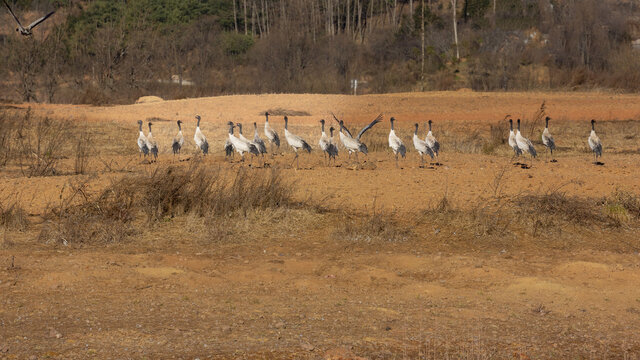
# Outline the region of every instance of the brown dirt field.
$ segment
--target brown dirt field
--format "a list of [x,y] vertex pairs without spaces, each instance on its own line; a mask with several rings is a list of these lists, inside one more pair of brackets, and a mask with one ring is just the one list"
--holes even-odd
[[[497,93],[446,92],[360,96],[318,95],[267,95],[233,96],[108,107],[28,104],[36,114],[65,119],[91,130],[98,151],[91,155],[87,175],[72,175],[73,155],[67,155],[58,163],[59,176],[25,177],[17,163],[0,168],[0,204],[15,201],[25,209],[32,225],[21,231],[3,227],[0,237],[0,359],[45,358],[325,358],[329,359],[462,358],[640,358],[640,219],[631,215],[620,226],[562,221],[556,225],[543,214],[530,213],[513,220],[504,218],[515,213],[478,211],[510,199],[551,193],[558,189],[567,196],[599,201],[618,190],[640,195],[639,96],[595,93]],[[283,145],[275,158],[266,157],[271,168],[278,168],[296,200],[314,207],[266,209],[226,216],[217,229],[227,229],[233,237],[212,241],[211,223],[190,214],[151,223],[139,220],[125,242],[105,244],[69,241],[68,245],[46,241],[40,230],[49,223],[46,210],[64,201],[71,184],[86,183],[89,195],[96,194],[118,179],[172,166],[185,167],[194,162],[192,135],[195,113],[203,116],[203,129],[213,149],[202,165],[231,175],[243,168],[259,176],[267,172],[258,160],[225,162],[221,149],[227,120],[263,123],[262,111],[277,109],[310,113],[306,116],[291,116],[290,130],[307,138],[314,148],[318,138],[317,120],[334,112],[349,124],[361,124],[384,111],[386,121],[364,137],[371,151],[359,167],[341,152],[337,167],[326,167],[319,151],[299,156],[302,170],[291,168],[292,152]],[[527,170],[512,165],[511,150],[499,141],[494,144],[489,126],[501,127],[506,113],[525,119],[524,134],[532,138],[541,156]],[[434,133],[444,147],[438,164],[421,168],[411,142],[412,122],[420,122],[423,137],[425,120],[434,119]],[[157,118],[154,134],[162,149],[159,163],[148,164],[137,157],[135,120]],[[559,147],[555,163],[546,162],[539,139],[540,125],[532,117],[544,99],[553,122],[551,128]],[[398,170],[386,146],[389,116],[394,116],[409,152]],[[385,226],[395,240],[375,240],[366,227],[348,228],[347,224],[365,216],[396,219]],[[604,144],[603,166],[596,166],[586,147],[590,118],[598,119],[597,130]],[[179,162],[168,153],[177,118],[184,120],[187,149]],[[456,211],[439,214],[433,210],[445,195]],[[507,221],[509,231],[494,230],[486,223]],[[273,116],[271,125],[282,132],[281,116]]]

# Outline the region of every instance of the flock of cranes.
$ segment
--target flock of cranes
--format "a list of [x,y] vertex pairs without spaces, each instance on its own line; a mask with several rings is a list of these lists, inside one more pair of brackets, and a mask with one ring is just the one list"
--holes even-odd
[[[238,153],[244,162],[245,153],[264,157],[267,152],[266,142],[259,135],[257,123],[253,122],[254,132],[253,140],[246,138],[242,132],[242,124],[228,121],[228,136],[224,145],[224,150],[227,157],[233,157],[234,153]],[[382,114],[378,115],[374,120],[367,125],[354,137],[343,121],[331,114],[339,126],[339,137],[342,145],[349,155],[354,154],[358,162],[358,153],[368,154],[367,145],[362,142],[362,136],[369,130],[382,121]],[[414,123],[413,146],[420,156],[420,166],[424,167],[424,155],[429,156],[432,160],[437,159],[440,149],[440,144],[433,134],[432,127],[433,121],[428,120],[428,132],[424,140],[418,136],[419,124]],[[528,153],[532,159],[537,157],[537,152],[532,142],[521,134],[520,127],[521,121],[517,118],[517,130],[513,129],[513,120],[508,114],[504,119],[509,121],[510,129],[508,143],[513,150],[515,158]],[[333,159],[334,165],[339,152],[338,146],[334,139],[334,127],[329,128],[329,136],[325,131],[326,120],[320,119],[320,126],[321,133],[318,143],[320,149],[324,154],[327,166]],[[152,133],[152,122],[148,123],[149,132],[145,135],[143,131],[143,122],[138,120],[139,134],[137,142],[141,155],[148,156],[155,161],[158,156],[158,144]],[[284,137],[288,145],[293,149],[295,156],[291,164],[296,161],[296,168],[299,168],[299,150],[311,153],[312,148],[306,140],[290,131],[288,126],[289,122],[288,116],[284,116]],[[396,133],[394,128],[395,118],[391,116],[388,143],[395,157],[396,168],[400,157],[406,158],[407,149],[402,140]],[[594,155],[594,162],[598,165],[597,158],[602,156],[602,144],[595,131],[595,120],[591,120],[591,132],[588,138],[588,143]],[[269,112],[265,113],[264,134],[271,147],[272,155],[275,147],[280,147],[280,138],[278,132],[269,125]],[[199,152],[205,155],[209,153],[209,145],[205,136],[200,129],[201,116],[196,115],[197,124],[194,134],[194,141]],[[556,148],[554,139],[549,130],[550,117],[546,117],[545,124],[541,137],[546,152],[550,152],[553,161],[553,153]],[[179,155],[184,144],[184,137],[182,131],[182,120],[177,120],[178,132],[172,141],[172,150],[174,155]],[[516,163],[526,168],[526,164]],[[233,131],[238,128],[237,136]]]

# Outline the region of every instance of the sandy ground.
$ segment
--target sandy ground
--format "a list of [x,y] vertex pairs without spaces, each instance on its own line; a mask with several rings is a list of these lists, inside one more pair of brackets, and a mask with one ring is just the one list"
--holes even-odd
[[[482,236],[458,241],[454,223],[405,242],[375,243],[349,242],[336,234],[337,215],[288,211],[254,215],[274,224],[271,230],[236,242],[204,243],[190,230],[196,220],[186,217],[154,225],[130,242],[105,246],[66,247],[39,242],[37,228],[23,232],[3,231],[0,254],[0,358],[330,358],[334,359],[457,358],[640,358],[640,259],[638,248],[612,245],[617,242],[636,243],[639,232],[634,227],[615,230],[593,227],[566,230],[577,247],[516,233],[494,244]],[[96,130],[103,150],[92,157],[89,175],[70,175],[71,159],[61,160],[61,176],[25,178],[17,165],[0,169],[0,199],[17,199],[36,222],[49,204],[55,204],[67,183],[85,179],[96,192],[119,177],[173,164],[187,166],[167,153],[176,125],[165,120],[186,120],[185,137],[191,138],[194,114],[201,114],[214,152],[204,163],[233,173],[241,167],[264,173],[260,160],[225,162],[221,150],[225,121],[260,122],[265,110],[305,111],[309,116],[292,116],[292,130],[317,142],[317,120],[333,112],[358,126],[381,112],[396,117],[410,152],[397,169],[391,153],[383,149],[389,124],[385,122],[366,139],[374,150],[357,165],[342,153],[336,167],[327,167],[320,152],[301,155],[299,171],[291,166],[292,152],[283,147],[275,158],[267,157],[268,165],[281,167],[285,178],[296,184],[296,199],[322,202],[327,209],[370,214],[375,207],[399,214],[410,228],[413,216],[435,205],[445,194],[460,209],[470,208],[492,197],[544,193],[558,188],[572,196],[600,198],[620,189],[640,194],[637,123],[625,121],[640,118],[640,96],[590,93],[554,93],[494,94],[460,92],[363,96],[313,95],[273,95],[233,96],[108,107],[29,105],[39,114],[68,119]],[[507,113],[530,120],[544,99],[550,116],[557,121],[554,133],[561,147],[553,164],[541,155],[529,170],[514,166],[507,144],[489,152],[466,144],[475,130],[482,139]],[[444,143],[439,165],[421,167],[410,141],[412,122],[436,121],[435,133]],[[157,118],[156,138],[164,145],[159,163],[146,165],[137,158],[135,120]],[[599,132],[605,143],[604,167],[593,165],[585,144],[591,117],[603,122]],[[281,130],[281,116],[274,116],[274,126]],[[193,159],[193,150],[187,150],[181,160]]]

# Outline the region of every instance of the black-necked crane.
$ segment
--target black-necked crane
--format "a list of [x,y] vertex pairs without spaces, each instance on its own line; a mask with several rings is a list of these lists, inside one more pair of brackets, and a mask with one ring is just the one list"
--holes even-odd
[[432,120],[428,120],[428,132],[425,138],[425,141],[429,147],[430,147],[436,158],[438,158],[439,151],[440,147],[440,145],[436,138],[433,136],[432,129]]
[[329,164],[332,158],[334,161],[334,166],[335,164],[336,158],[338,154],[338,148],[336,144],[334,143],[333,138],[333,133],[335,129],[331,126],[329,130],[330,132],[329,143],[328,147],[326,151],[329,156]]
[[588,143],[591,149],[594,154],[594,163],[598,165],[597,158],[602,156],[602,151],[603,147],[601,141],[597,135],[595,131],[595,124],[596,122],[593,118],[591,121],[591,131],[590,135],[588,139]]
[[152,134],[152,123],[150,122],[148,123],[149,131],[146,137],[147,137],[147,146],[149,149],[150,154],[154,157],[154,160],[157,160],[158,154],[158,145]]
[[7,8],[18,26],[15,30],[24,36],[28,36],[32,35],[32,30],[38,25],[44,21],[55,13],[55,11],[50,12],[44,16],[36,20],[26,27],[23,27],[17,17],[13,12],[6,0],[2,0]]
[[280,143],[280,139],[278,134],[274,129],[270,127],[269,122],[269,113],[265,111],[265,118],[264,133],[268,141],[270,142],[271,146],[271,152],[273,156],[275,154],[273,147],[274,145],[278,147],[279,149]]
[[202,151],[203,154],[208,154],[209,145],[205,136],[200,129],[201,116],[197,115],[195,117],[197,120],[197,124],[194,136],[194,141],[198,149]]
[[518,147],[523,153],[525,152],[530,154],[532,158],[532,159],[536,157],[537,153],[531,141],[528,139],[522,136],[520,129],[520,126],[521,122],[519,118],[517,121],[517,126],[516,137],[515,139]]
[[301,149],[308,151],[308,153],[311,153],[312,148],[307,142],[300,137],[288,131],[288,117],[284,115],[285,128],[284,133],[285,131],[285,137],[288,143],[294,150],[295,154],[296,168],[299,168],[299,155],[297,151]]
[[395,156],[396,164],[396,168],[398,168],[398,157],[401,156],[404,158],[406,157],[406,148],[401,139],[397,136],[395,132],[394,127],[395,118],[391,116],[390,121],[390,131],[388,139],[389,143],[389,146],[392,150]]
[[255,122],[253,123],[254,127],[254,136],[253,143],[257,146],[259,153],[263,155],[267,153],[266,146],[264,142],[260,137],[257,128],[257,123]]
[[234,152],[235,148],[234,150],[233,144],[230,141],[228,137],[224,144],[225,158],[226,159],[230,157],[233,158]]
[[238,138],[243,141],[249,144],[250,151],[249,152],[254,155],[258,155],[260,154],[259,145],[252,141],[244,137],[242,130],[243,126],[241,123],[236,123],[236,127],[238,127]]
[[328,136],[326,135],[325,128],[325,121],[326,120],[322,119],[319,121],[321,125],[321,136],[318,142],[318,144],[320,148],[324,155],[326,161],[328,151],[327,151],[330,144]]
[[434,155],[433,151],[424,140],[420,139],[418,135],[418,130],[419,126],[417,122],[414,125],[415,129],[413,137],[413,141],[414,147],[420,155],[421,159],[421,167],[424,166],[424,155],[427,154],[433,159]]
[[[519,157],[522,153],[522,152],[518,146],[516,140],[516,134],[513,129],[513,120],[509,118],[510,128],[510,132],[508,141],[509,145],[510,146],[511,146],[514,152],[514,157]],[[508,114],[507,117],[509,116]]]
[[545,148],[545,154],[549,151],[551,155],[552,159],[552,163],[553,161],[553,152],[556,148],[553,136],[550,134],[549,129],[549,123],[550,117],[547,116],[545,119],[545,127],[541,136],[543,144],[544,144]]
[[363,152],[361,153],[368,154],[368,150],[367,146],[360,140],[364,133],[370,129],[382,120],[382,114],[379,114],[374,120],[362,129],[360,131],[355,139],[344,125],[344,121],[342,120],[339,121],[340,129],[340,137],[343,144],[348,151],[356,153],[356,161],[358,161],[358,152]]
[[175,155],[180,154],[181,150],[182,145],[183,147],[184,141],[184,137],[181,128],[182,121],[178,119],[177,124],[178,128],[178,132],[174,138],[172,144],[172,148],[174,156]]
[[259,155],[258,149],[252,144],[249,141],[240,139],[234,135],[233,130],[235,126],[230,120],[228,123],[229,129],[229,133],[228,138],[233,147],[241,156],[244,162],[244,153],[246,152],[251,153],[255,155]]
[[142,120],[138,120],[137,122],[139,126],[139,136],[137,140],[137,144],[139,148],[140,154],[144,156],[145,158],[149,153],[149,149],[147,145],[147,139],[143,132],[142,128],[143,122]]

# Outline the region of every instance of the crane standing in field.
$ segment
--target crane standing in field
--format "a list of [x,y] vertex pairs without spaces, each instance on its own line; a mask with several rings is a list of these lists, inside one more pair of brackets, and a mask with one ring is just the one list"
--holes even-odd
[[254,137],[253,141],[262,157],[263,163],[263,168],[265,164],[264,158],[264,154],[266,154],[267,153],[266,146],[264,142],[260,137],[258,133],[257,127],[257,123],[255,122],[253,123],[254,127]]
[[526,152],[530,154],[532,158],[532,161],[537,155],[537,153],[531,141],[521,135],[520,128],[520,126],[521,122],[519,118],[517,121],[517,126],[516,137],[515,139],[518,147],[523,153]]
[[396,134],[394,128],[394,124],[395,118],[391,116],[390,121],[390,127],[391,127],[388,139],[389,143],[389,146],[392,150],[395,156],[396,168],[398,168],[398,156],[406,157],[406,148],[402,141]]
[[543,144],[544,144],[545,148],[545,154],[549,151],[553,160],[550,161],[555,162],[553,158],[553,152],[556,148],[553,136],[550,133],[548,128],[549,124],[550,117],[547,116],[545,119],[545,127],[541,136]]
[[198,149],[202,151],[203,154],[208,154],[209,145],[205,136],[201,131],[200,129],[200,125],[201,117],[198,115],[194,116],[197,120],[197,125],[194,136],[194,141]]
[[270,127],[269,122],[269,113],[265,111],[265,119],[264,132],[267,139],[270,143],[271,145],[271,149],[272,157],[275,153],[274,152],[274,145],[278,147],[279,149],[280,145],[280,139],[278,134],[275,130]]
[[602,157],[602,151],[603,147],[601,142],[595,131],[595,124],[596,122],[593,118],[591,121],[591,132],[589,137],[588,138],[588,143],[591,149],[594,154],[594,164],[602,164],[597,161],[598,157]]
[[424,167],[424,155],[427,154],[433,159],[434,155],[433,151],[424,140],[420,139],[418,135],[418,130],[419,126],[417,122],[414,125],[415,129],[413,137],[413,143],[415,148],[420,155],[421,159],[421,163],[420,167]]
[[433,136],[432,131],[432,120],[428,120],[428,127],[429,129],[425,139],[426,144],[430,147],[436,158],[436,162],[438,160],[438,156],[440,147],[440,145],[436,138]]
[[336,158],[338,154],[338,148],[334,142],[333,139],[333,133],[335,129],[331,126],[329,130],[330,132],[329,143],[327,150],[327,152],[329,156],[329,164],[332,158],[334,161],[334,166],[335,164]]
[[[509,118],[510,128],[509,138],[508,140],[509,146],[511,146],[514,152],[514,157],[519,157],[522,153],[522,152],[518,146],[516,140],[516,135],[513,129],[513,120]],[[507,115],[508,118],[511,115]]]
[[311,153],[312,149],[310,145],[304,140],[300,137],[288,131],[288,117],[284,115],[285,128],[284,133],[285,131],[285,137],[288,143],[293,149],[295,153],[296,168],[299,169],[299,155],[297,151],[300,149],[306,150],[309,153]]
[[[238,138],[241,140],[249,144],[250,148],[250,153],[256,156],[260,154],[259,145],[253,141],[248,139],[243,135],[242,131],[242,127],[243,127],[241,123],[236,123],[236,127],[238,127],[238,133],[239,131]],[[255,147],[255,152],[254,150]]]
[[139,136],[137,140],[137,144],[139,148],[140,155],[144,156],[146,159],[146,157],[149,153],[149,149],[147,145],[147,139],[143,132],[142,128],[143,122],[142,120],[138,120],[137,122],[139,126]]
[[345,147],[350,153],[353,152],[356,154],[356,161],[358,161],[358,152],[362,152],[364,154],[368,154],[368,149],[366,145],[360,140],[364,133],[370,129],[382,120],[382,114],[379,114],[374,120],[362,129],[361,129],[356,138],[354,138],[349,131],[344,125],[344,120],[338,120],[334,114],[334,119],[339,122],[340,128],[340,137],[342,142]]
[[244,153],[247,152],[257,155],[259,154],[258,149],[246,139],[244,140],[235,136],[233,130],[235,126],[233,122],[229,121],[228,123],[229,129],[229,133],[228,138],[233,147],[241,156],[243,163],[244,161]]
[[174,156],[180,154],[181,148],[183,146],[184,142],[184,137],[181,128],[182,121],[178,119],[177,123],[178,129],[179,130],[177,134],[174,138],[172,144],[172,148]]
[[321,136],[318,143],[320,148],[323,152],[324,157],[326,163],[328,151],[330,143],[328,136],[326,135],[325,128],[325,121],[326,120],[322,119],[319,121],[321,124]]
[[147,135],[147,146],[149,149],[150,154],[154,157],[154,161],[157,161],[158,155],[158,145],[152,134],[152,123],[150,122],[148,123],[149,131]]

